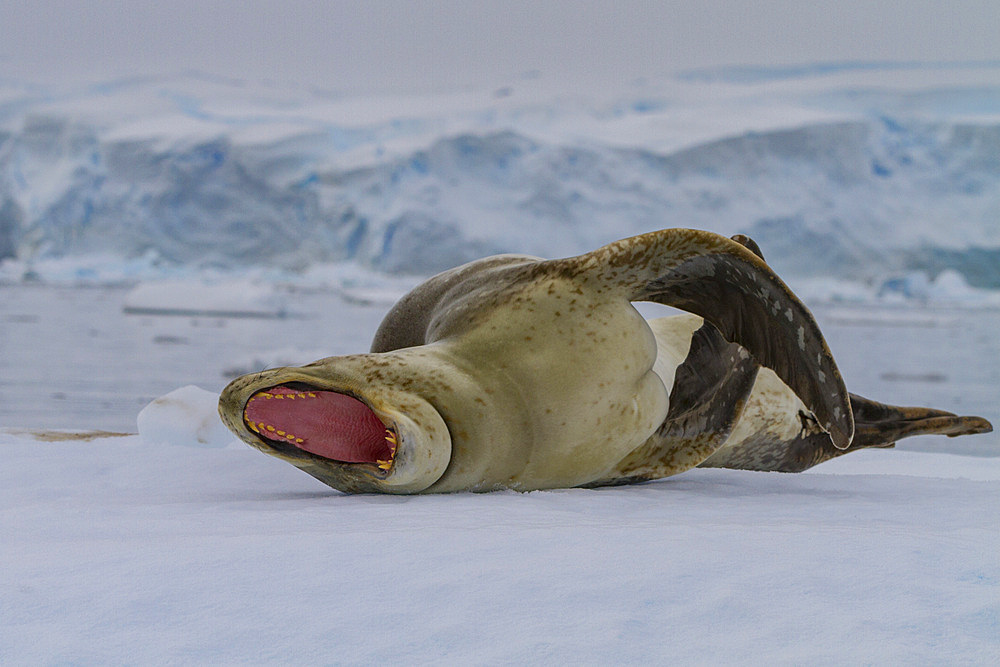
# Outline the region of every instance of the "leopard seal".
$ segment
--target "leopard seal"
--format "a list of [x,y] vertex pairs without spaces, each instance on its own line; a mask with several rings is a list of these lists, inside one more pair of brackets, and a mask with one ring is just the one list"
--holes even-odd
[[[768,266],[752,240],[687,229],[667,229],[621,240],[580,256],[550,261],[522,255],[502,255],[478,260],[434,276],[401,299],[383,319],[368,353],[326,358],[301,367],[277,368],[237,378],[220,394],[219,411],[224,423],[250,446],[286,461],[341,492],[422,493],[508,489],[527,490],[620,484],[670,476],[702,464],[775,470],[799,469],[861,446],[887,446],[897,437],[927,432],[968,433],[990,430],[984,419],[943,414],[892,413],[849,394],[827,345],[809,311]],[[691,313],[647,322],[631,304],[640,300],[661,303]]]

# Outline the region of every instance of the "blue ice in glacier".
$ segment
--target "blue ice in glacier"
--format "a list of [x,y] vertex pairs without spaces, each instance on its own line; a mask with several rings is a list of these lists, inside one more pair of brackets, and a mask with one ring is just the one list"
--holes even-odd
[[[746,233],[756,238],[781,275],[846,278],[878,284],[897,276],[955,271],[973,287],[1000,287],[1000,87],[907,90],[804,86],[771,100],[762,84],[736,83],[731,97],[706,108],[697,91],[713,82],[662,83],[661,90],[634,90],[583,99],[522,95],[433,98],[386,103],[298,93],[293,99],[227,88],[225,83],[181,79],[139,81],[86,89],[61,98],[7,90],[0,111],[0,257],[28,268],[43,259],[105,253],[127,260],[153,256],[159,265],[228,269],[253,265],[299,271],[318,263],[349,261],[389,273],[423,275],[491,253],[518,252],[554,257],[586,251],[613,239],[665,227],[699,227],[727,234]],[[839,71],[793,71],[795,80]]]

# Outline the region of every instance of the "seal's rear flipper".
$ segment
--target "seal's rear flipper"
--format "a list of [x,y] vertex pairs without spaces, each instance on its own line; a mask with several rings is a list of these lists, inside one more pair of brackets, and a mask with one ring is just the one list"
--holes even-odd
[[833,447],[825,434],[808,433],[805,428],[800,436],[789,441],[782,442],[767,438],[750,438],[734,446],[724,446],[699,467],[710,467],[783,472],[800,472],[835,457],[864,448],[892,448],[899,439],[919,435],[945,435],[951,437],[992,432],[992,424],[983,418],[971,416],[959,416],[945,411],[918,407],[902,407],[883,404],[851,393],[855,427],[855,435],[850,447],[842,450]]
[[854,442],[851,449],[867,447],[880,447],[891,446],[896,441],[903,438],[918,435],[945,435],[949,437],[992,432],[992,425],[986,419],[973,416],[958,416],[949,412],[927,408],[915,407],[900,407],[883,404],[851,393],[851,400],[854,411],[856,428]]

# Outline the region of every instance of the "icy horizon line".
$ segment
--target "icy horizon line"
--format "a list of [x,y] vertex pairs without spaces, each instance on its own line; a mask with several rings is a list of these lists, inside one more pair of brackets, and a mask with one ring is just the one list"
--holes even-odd
[[[478,80],[458,83],[416,85],[412,87],[382,86],[367,88],[349,84],[333,85],[289,78],[280,79],[269,76],[241,76],[205,68],[185,66],[173,69],[127,73],[101,72],[82,80],[80,76],[0,75],[0,84],[21,87],[79,85],[83,90],[110,85],[162,83],[177,79],[191,79],[239,88],[256,85],[266,88],[305,88],[317,93],[345,95],[420,94],[451,93],[557,78],[563,83],[575,83],[577,88],[599,83],[582,79],[578,81],[538,68],[526,69],[514,75],[482,77]],[[733,63],[695,67],[662,68],[659,72],[625,78],[632,86],[642,85],[651,80],[674,81],[685,83],[719,83],[746,84],[827,77],[839,74],[875,72],[1000,69],[1000,59],[961,59],[951,60],[875,59],[819,59],[815,60],[792,60],[782,63]],[[10,58],[0,55],[0,66]]]

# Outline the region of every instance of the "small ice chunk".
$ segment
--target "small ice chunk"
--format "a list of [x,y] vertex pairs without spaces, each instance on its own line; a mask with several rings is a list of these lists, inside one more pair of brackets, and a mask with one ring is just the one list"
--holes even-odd
[[137,425],[141,441],[148,446],[173,445],[206,448],[223,448],[234,442],[234,437],[219,418],[217,410],[219,395],[189,384],[154,400],[141,410],[137,417]]
[[238,280],[209,283],[198,280],[164,280],[137,285],[125,296],[123,309],[126,314],[146,314],[225,317],[282,317],[286,315],[284,301],[281,294],[271,285],[245,280]]

